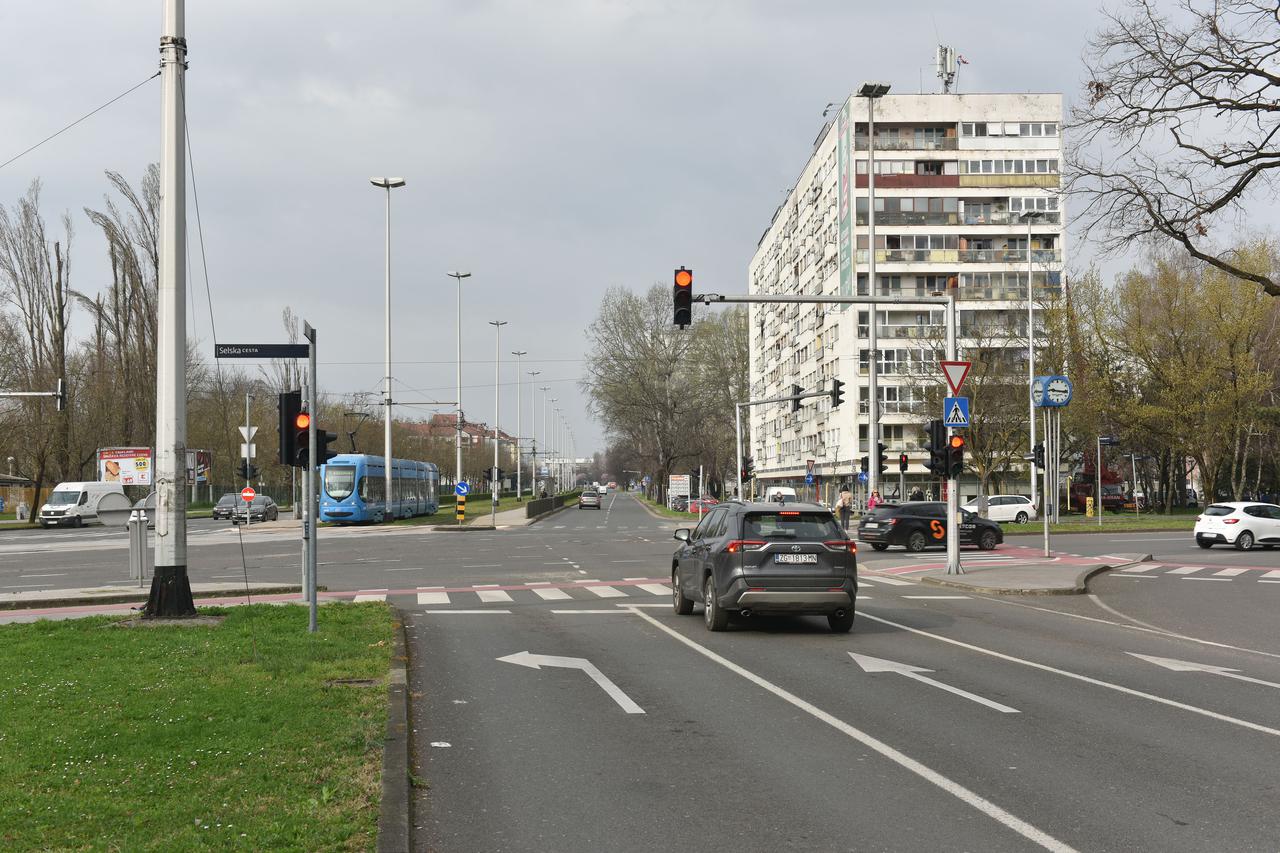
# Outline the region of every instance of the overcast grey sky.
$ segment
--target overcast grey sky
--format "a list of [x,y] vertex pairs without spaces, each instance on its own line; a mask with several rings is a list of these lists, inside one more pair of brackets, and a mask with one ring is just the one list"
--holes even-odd
[[[484,0],[416,2],[193,0],[187,4],[189,122],[218,335],[223,343],[282,340],[281,310],[288,305],[321,330],[321,387],[330,394],[376,390],[383,372],[383,192],[368,185],[369,175],[404,175],[409,186],[393,192],[394,373],[402,400],[453,397],[455,288],[446,270],[471,270],[464,300],[464,409],[472,420],[493,416],[493,319],[505,319],[502,350],[528,349],[525,365],[554,390],[584,454],[604,443],[577,385],[589,326],[605,287],[668,284],[675,265],[694,268],[700,289],[745,291],[747,265],[760,234],[806,160],[826,103],[840,100],[864,79],[886,79],[899,91],[936,90],[931,60],[939,37],[969,60],[960,73],[960,91],[1079,91],[1083,44],[1098,23],[1096,0],[883,3],[854,0],[628,0]],[[156,71],[162,3],[113,0],[62,0],[56,3],[1,3],[0,163]],[[108,274],[104,243],[80,211],[102,203],[107,168],[136,179],[159,155],[160,88],[156,80],[0,172],[0,202],[11,205],[35,176],[43,179],[46,218],[69,208],[78,226],[72,286],[93,293]],[[211,354],[212,338],[199,265],[190,280],[197,335]],[[503,364],[503,427],[514,432],[514,366]]]

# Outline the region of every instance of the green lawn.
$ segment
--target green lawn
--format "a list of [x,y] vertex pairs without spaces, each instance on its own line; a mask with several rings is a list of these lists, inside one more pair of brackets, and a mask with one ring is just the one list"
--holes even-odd
[[[1080,515],[1062,515],[1063,522],[1050,525],[1051,533],[1110,533],[1156,531],[1192,531],[1199,511],[1193,510],[1179,510],[1169,514],[1146,512],[1140,514],[1107,512],[1102,517],[1100,525],[1098,517],[1090,518]],[[1043,533],[1043,521],[1036,521],[1024,525],[1004,524],[1005,534],[1030,533]]]
[[[181,850],[212,848],[255,850],[369,850],[375,847],[393,619],[384,604],[323,606],[316,635],[306,633],[307,611],[300,607],[254,606],[201,611],[226,614],[223,624],[210,627],[116,627],[114,616],[0,626],[0,844],[6,850]],[[327,679],[375,679],[374,686],[326,685]]]
[[700,520],[701,516],[696,513],[680,512],[674,511],[662,504],[649,499],[641,494],[636,495],[649,509],[664,517],[684,521],[689,521],[695,524]]

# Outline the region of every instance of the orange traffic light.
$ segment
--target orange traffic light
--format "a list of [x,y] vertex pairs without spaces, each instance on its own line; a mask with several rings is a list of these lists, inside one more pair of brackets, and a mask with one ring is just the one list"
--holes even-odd
[[693,271],[682,267],[674,271],[673,283],[673,325],[684,328],[692,324],[693,280]]
[[949,440],[949,446],[953,449],[963,449],[966,443],[964,437],[958,434],[956,435],[952,435]]
[[952,434],[948,441],[948,450],[947,471],[949,478],[959,478],[963,472],[964,464],[964,452],[966,444],[966,440],[964,436],[957,434]]
[[691,286],[693,279],[692,272],[685,269],[676,270],[675,277],[675,284],[680,287],[686,287]]
[[295,427],[298,429],[305,429],[309,428],[311,420],[310,416],[308,412],[299,412],[295,418]]

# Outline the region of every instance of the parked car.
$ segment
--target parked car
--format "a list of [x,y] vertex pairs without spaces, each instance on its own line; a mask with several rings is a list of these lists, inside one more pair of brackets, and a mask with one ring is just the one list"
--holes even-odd
[[[1028,497],[1019,495],[995,495],[987,497],[988,507],[988,519],[999,522],[1012,522],[1020,524],[1037,518],[1037,508]],[[962,509],[976,514],[978,510],[978,500],[974,499],[963,505]]]
[[[927,501],[882,505],[863,515],[858,527],[858,541],[869,543],[876,551],[882,551],[893,545],[901,545],[910,551],[919,552],[930,546],[945,546],[947,531],[947,503]],[[960,545],[973,545],[983,550],[991,550],[1003,542],[1003,531],[999,524],[962,509],[962,519],[959,525]]]
[[1250,550],[1257,544],[1269,550],[1280,543],[1280,505],[1252,502],[1224,502],[1210,504],[1197,518],[1193,531],[1195,540],[1199,547],[1207,549],[1216,544],[1231,544],[1240,550]]
[[97,513],[98,503],[104,495],[111,493],[124,494],[122,485],[117,482],[90,481],[86,482],[64,482],[57,485],[39,510],[38,522],[43,529],[53,526],[66,526],[79,527],[98,520]]
[[687,510],[689,501],[688,496],[680,495],[671,498],[670,503],[671,509],[675,511],[682,512]]
[[687,502],[685,511],[692,513],[704,513],[709,512],[711,508],[719,504],[719,500],[706,496],[701,497]]
[[237,503],[243,502],[238,493],[225,493],[219,498],[212,511],[212,519],[232,519]]
[[581,492],[579,498],[579,509],[588,508],[601,509],[601,498],[599,492],[589,487]]
[[256,495],[250,505],[241,499],[234,510],[233,523],[241,523],[247,519],[251,523],[257,521],[274,521],[278,519],[279,511],[278,506],[271,497],[264,495]]
[[831,630],[844,633],[852,629],[857,588],[856,549],[830,511],[813,504],[745,503],[734,501],[715,506],[694,529],[680,528],[673,534],[682,544],[673,554],[671,570],[674,612],[681,615],[692,613],[695,600],[704,604],[704,623],[710,631],[723,631],[732,615],[782,613],[826,615]]

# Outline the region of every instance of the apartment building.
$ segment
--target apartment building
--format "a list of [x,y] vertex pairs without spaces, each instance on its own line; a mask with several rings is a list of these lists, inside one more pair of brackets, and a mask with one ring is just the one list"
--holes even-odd
[[[1026,372],[1028,275],[1037,305],[1058,295],[1064,259],[1064,212],[1060,188],[1062,99],[1060,94],[888,94],[876,100],[873,145],[875,246],[869,240],[867,100],[853,95],[840,118],[824,126],[798,179],[763,234],[749,266],[749,293],[771,294],[868,294],[869,253],[874,250],[878,296],[924,296],[957,288],[960,347],[1000,348],[1011,370]],[[810,459],[824,497],[841,481],[855,482],[861,457],[867,454],[870,305],[751,305],[750,377],[753,399],[786,395],[793,384],[815,391],[835,376],[846,383],[845,404],[833,411],[826,397],[807,401],[796,413],[786,404],[751,408],[749,450],[761,483],[803,484]],[[876,304],[881,436],[891,462],[881,494],[889,495],[898,487],[898,454],[908,453],[907,489],[932,487],[920,424],[941,415],[922,406],[922,378],[935,369],[944,328],[941,307]],[[961,496],[977,493],[973,482],[961,481]],[[846,139],[847,157],[840,157],[839,140]],[[1008,330],[993,339],[992,329]]]

